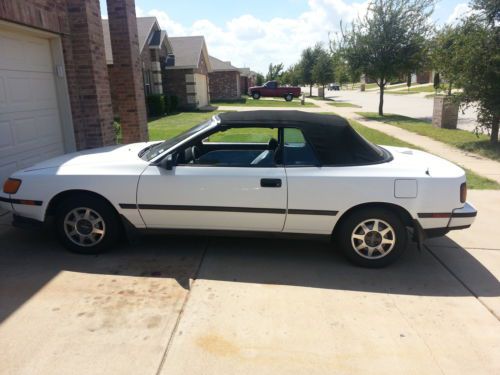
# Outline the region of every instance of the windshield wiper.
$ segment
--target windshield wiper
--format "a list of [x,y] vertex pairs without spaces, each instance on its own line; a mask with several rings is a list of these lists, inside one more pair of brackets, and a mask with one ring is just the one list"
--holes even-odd
[[157,145],[162,142],[157,142],[159,143],[155,143],[148,146],[140,151],[138,155],[141,159],[143,155],[153,147]]

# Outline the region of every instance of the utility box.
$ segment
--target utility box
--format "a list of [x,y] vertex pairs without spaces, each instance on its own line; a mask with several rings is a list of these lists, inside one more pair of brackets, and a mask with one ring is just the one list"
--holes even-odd
[[366,84],[362,83],[360,85],[360,91],[363,92],[365,91],[365,85]]
[[454,101],[452,97],[448,96],[434,96],[434,102],[432,122],[433,126],[441,128],[450,129],[457,129],[458,113],[459,109],[459,105]]
[[318,87],[318,97],[323,98],[324,98],[324,87]]

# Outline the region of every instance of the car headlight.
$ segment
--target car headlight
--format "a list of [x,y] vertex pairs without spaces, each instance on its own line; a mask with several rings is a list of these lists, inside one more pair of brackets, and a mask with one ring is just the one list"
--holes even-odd
[[3,189],[4,193],[11,194],[15,194],[18,190],[21,185],[22,181],[19,179],[12,178],[8,178],[5,182],[3,186]]

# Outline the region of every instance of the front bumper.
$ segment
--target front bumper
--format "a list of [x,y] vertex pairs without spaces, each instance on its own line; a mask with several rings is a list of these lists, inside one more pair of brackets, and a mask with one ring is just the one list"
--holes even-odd
[[13,209],[10,197],[9,195],[2,192],[0,192],[0,212],[3,211],[13,211]]

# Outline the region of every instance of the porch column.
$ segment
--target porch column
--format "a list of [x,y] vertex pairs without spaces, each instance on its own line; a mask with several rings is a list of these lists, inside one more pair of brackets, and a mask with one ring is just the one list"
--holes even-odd
[[66,64],[72,68],[68,73],[68,80],[69,90],[73,93],[72,108],[74,120],[75,136],[78,149],[83,149],[110,145],[115,143],[115,133],[113,127],[113,115],[107,68],[105,56],[99,0],[67,0],[68,20],[71,35],[63,40],[66,56]]
[[131,143],[149,140],[148,133],[143,80],[138,38],[137,25],[134,0],[107,0],[107,5],[112,49],[113,53],[114,77],[121,77],[114,85],[117,90],[116,95],[118,106],[123,139],[123,143]]

